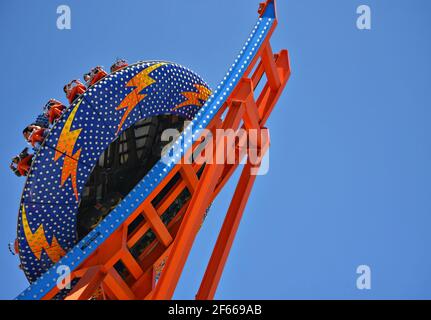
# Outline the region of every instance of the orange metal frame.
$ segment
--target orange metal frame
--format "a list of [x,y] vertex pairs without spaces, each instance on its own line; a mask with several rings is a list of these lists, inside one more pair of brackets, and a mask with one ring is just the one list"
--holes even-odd
[[[204,218],[206,210],[230,178],[240,162],[233,164],[218,164],[214,162],[205,166],[199,179],[198,172],[202,165],[196,164],[178,164],[154,191],[129,217],[122,226],[107,239],[77,270],[72,272],[71,279],[80,279],[65,299],[168,299],[172,297],[195,238]],[[284,50],[274,55],[269,42],[270,34],[241,80],[227,101],[207,128],[213,133],[218,129],[227,129],[262,130],[286,84],[290,75],[288,52]],[[245,207],[257,176],[251,174],[251,170],[259,166],[247,160],[238,183],[198,292],[195,299],[212,299],[215,293]],[[191,196],[174,219],[166,226],[160,217],[177,198],[186,187]],[[130,249],[151,229],[157,237],[137,258],[132,255]],[[181,177],[155,207],[153,201],[177,174]],[[269,146],[269,138],[259,140],[256,146],[245,146],[257,149],[261,160]],[[255,91],[265,73],[267,81],[256,100]],[[239,141],[235,141],[238,160],[246,155]],[[223,148],[226,141],[221,140],[214,144],[214,155]],[[114,266],[120,261],[127,271],[121,275]],[[54,288],[43,299],[51,299],[60,289]],[[140,218],[140,224],[130,233],[129,226]],[[186,156],[189,157],[201,143],[197,141]]]

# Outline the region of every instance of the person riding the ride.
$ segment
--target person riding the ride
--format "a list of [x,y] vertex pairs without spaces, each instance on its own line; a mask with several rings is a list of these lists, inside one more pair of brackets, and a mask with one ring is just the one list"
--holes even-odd
[[52,124],[58,119],[59,119],[66,108],[61,102],[55,99],[51,99],[45,104],[44,108],[44,112],[49,121],[50,124]]
[[9,243],[8,245],[9,251],[10,251],[12,255],[15,255],[19,254],[19,244],[18,239],[15,239],[13,243]]
[[27,176],[30,169],[33,157],[33,155],[28,153],[28,148],[25,148],[21,153],[13,158],[11,164],[10,163],[10,168],[18,177],[23,176]]
[[83,83],[76,79],[65,85],[63,89],[70,104],[74,103],[73,102],[77,97],[85,92],[87,88],[86,87]]
[[112,73],[128,66],[128,62],[124,59],[117,59],[116,61],[110,68],[111,73]]
[[83,78],[85,81],[88,89],[90,87],[100,80],[107,76],[107,72],[100,66],[98,66],[92,69],[88,73],[84,74]]
[[47,128],[43,128],[34,124],[32,124],[28,126],[23,130],[23,135],[27,142],[36,150],[38,150],[47,135],[49,131]]

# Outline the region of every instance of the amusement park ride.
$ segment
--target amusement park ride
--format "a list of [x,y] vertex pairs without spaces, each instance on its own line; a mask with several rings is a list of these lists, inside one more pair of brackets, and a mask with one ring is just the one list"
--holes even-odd
[[[201,164],[194,161],[183,161],[199,150],[207,132],[225,129],[265,132],[265,124],[291,75],[287,49],[275,54],[271,50],[270,39],[277,25],[275,0],[268,0],[260,4],[258,20],[247,40],[224,78],[213,92],[199,76],[179,65],[161,61],[138,62],[107,75],[89,88],[71,103],[51,129],[34,158],[23,192],[18,221],[17,249],[21,262],[21,266],[31,284],[16,299],[168,299],[172,297],[195,238],[210,205],[238,167],[240,160],[232,164],[213,162]],[[260,165],[246,160],[197,295],[195,299],[209,299],[213,298],[256,176],[253,172]],[[155,155],[153,148],[162,131],[173,127],[183,131],[171,146],[172,159],[167,163]],[[269,147],[269,137],[245,146],[263,156]],[[58,286],[60,266],[66,266],[70,273]],[[243,158],[246,152],[236,139],[235,148],[238,158]],[[216,141],[213,152],[225,147],[226,141]],[[183,125],[185,120],[192,120],[188,126]]]

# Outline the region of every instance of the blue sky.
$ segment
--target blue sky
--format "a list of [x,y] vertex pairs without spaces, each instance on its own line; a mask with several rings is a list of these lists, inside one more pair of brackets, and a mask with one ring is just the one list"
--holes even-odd
[[[215,298],[286,299],[337,299],[431,298],[431,232],[430,168],[431,100],[430,85],[431,63],[431,2],[426,0],[285,0],[278,3],[279,25],[272,39],[273,50],[290,49],[292,77],[268,124],[271,131],[270,168],[268,175],[258,178],[246,210]],[[8,169],[9,159],[25,146],[21,133],[22,128],[34,119],[49,98],[63,98],[62,86],[70,80],[80,77],[92,66],[101,65],[108,67],[116,57],[125,57],[130,61],[160,59],[175,61],[196,71],[213,87],[217,84],[241,47],[255,21],[258,1],[243,0],[131,1],[66,1],[12,1],[0,3],[0,29],[2,73],[0,80],[2,132],[0,161],[2,212],[0,216],[0,299],[13,298],[27,286],[26,278],[17,267],[19,261],[8,253],[7,243],[15,238],[17,211],[24,180],[16,178]],[[197,238],[176,293],[175,298],[192,298],[196,292],[234,187],[231,182],[215,202],[206,221]],[[362,4],[370,5],[372,12],[372,31],[359,31],[356,27],[356,8]],[[356,267],[362,264],[370,265],[372,273],[372,290],[361,291],[356,288]],[[72,29],[61,31],[56,28],[56,7],[61,4],[70,5],[72,12]]]

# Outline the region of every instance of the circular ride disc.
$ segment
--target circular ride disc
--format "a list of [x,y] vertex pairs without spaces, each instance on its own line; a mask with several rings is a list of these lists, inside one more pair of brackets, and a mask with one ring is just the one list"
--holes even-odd
[[180,65],[161,61],[151,61],[134,64],[109,75],[97,83],[75,100],[53,127],[35,157],[22,194],[18,219],[17,234],[21,266],[30,282],[33,282],[70,250],[78,242],[77,225],[77,216],[84,188],[101,155],[126,130],[141,120],[160,115],[174,115],[191,120],[211,94],[208,85],[195,73]]

